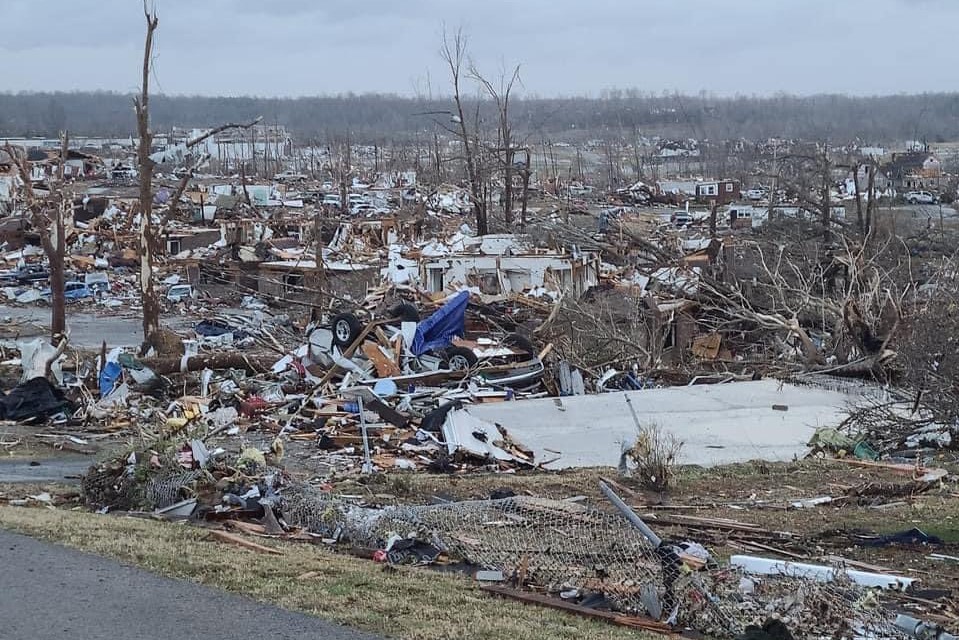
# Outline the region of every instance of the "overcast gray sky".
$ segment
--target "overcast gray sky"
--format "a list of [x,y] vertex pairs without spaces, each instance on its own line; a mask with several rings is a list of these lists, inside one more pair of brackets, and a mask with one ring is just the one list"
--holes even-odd
[[[954,72],[959,65],[959,47],[952,46],[952,33],[959,24],[959,0],[462,0],[155,0],[161,22],[156,41],[155,91],[178,94],[289,96],[355,92],[391,92],[411,94],[430,77],[435,92],[447,90],[438,52],[443,25],[462,26],[469,36],[472,56],[488,76],[519,62],[526,93],[599,95],[603,89],[635,87],[647,91],[715,92],[721,94],[844,92],[862,94],[958,90]],[[0,90],[136,90],[144,26],[140,0],[0,0]]]

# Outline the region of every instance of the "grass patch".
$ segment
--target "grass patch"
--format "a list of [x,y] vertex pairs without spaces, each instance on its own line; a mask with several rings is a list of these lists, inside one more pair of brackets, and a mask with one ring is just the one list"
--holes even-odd
[[[302,543],[256,540],[285,552],[283,556],[265,556],[207,539],[205,530],[193,526],[72,511],[18,508],[0,505],[0,527],[111,558],[170,577],[186,579],[374,633],[412,640],[436,640],[464,637],[480,640],[530,640],[544,638],[578,640],[631,639],[659,637],[552,610],[495,598],[478,590],[467,577],[435,572],[422,568],[391,568]],[[302,580],[297,579],[309,571],[312,577]]]

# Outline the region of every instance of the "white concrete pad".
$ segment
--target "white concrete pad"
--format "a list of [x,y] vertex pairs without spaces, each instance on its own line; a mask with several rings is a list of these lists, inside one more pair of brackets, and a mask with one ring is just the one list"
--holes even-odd
[[[513,439],[534,450],[537,462],[554,458],[561,452],[561,459],[547,466],[552,469],[592,466],[616,466],[625,442],[627,447],[635,441],[637,430],[624,397],[628,394],[641,423],[655,422],[684,442],[679,458],[681,463],[709,466],[752,460],[782,461],[806,454],[806,444],[818,427],[839,425],[845,411],[859,396],[850,393],[784,384],[774,380],[755,381],[528,400],[469,406],[468,411],[477,417],[505,426]],[[787,411],[773,410],[772,405],[786,405]]]

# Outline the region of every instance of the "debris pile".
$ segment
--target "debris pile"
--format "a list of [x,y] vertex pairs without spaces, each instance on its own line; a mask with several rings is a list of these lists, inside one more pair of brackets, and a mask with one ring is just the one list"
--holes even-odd
[[[843,637],[907,638],[909,634],[896,626],[895,604],[904,602],[897,594],[908,590],[914,579],[830,565],[817,565],[736,555],[728,563],[718,562],[704,546],[690,540],[664,541],[612,493],[616,513],[586,505],[581,498],[558,500],[520,496],[420,506],[373,507],[297,480],[273,465],[278,454],[247,450],[238,455],[207,449],[200,440],[161,452],[155,449],[130,454],[126,459],[100,464],[84,478],[83,493],[91,506],[154,510],[163,517],[232,523],[241,530],[291,538],[318,539],[355,551],[364,550],[376,560],[392,564],[449,565],[487,580],[550,595],[565,605],[612,611],[665,623],[664,629],[690,628],[715,637],[736,637],[774,621],[807,637],[839,633]],[[501,596],[516,593],[500,588]]]

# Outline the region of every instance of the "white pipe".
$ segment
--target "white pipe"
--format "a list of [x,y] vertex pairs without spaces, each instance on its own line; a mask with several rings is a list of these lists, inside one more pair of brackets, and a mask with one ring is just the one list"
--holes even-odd
[[762,575],[780,575],[798,578],[810,578],[822,582],[832,582],[840,572],[857,584],[867,587],[879,587],[885,589],[904,590],[917,580],[906,577],[819,565],[791,562],[773,559],[741,555],[735,555],[730,558],[730,564],[741,568],[750,573]]

